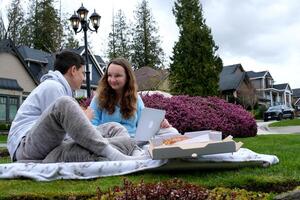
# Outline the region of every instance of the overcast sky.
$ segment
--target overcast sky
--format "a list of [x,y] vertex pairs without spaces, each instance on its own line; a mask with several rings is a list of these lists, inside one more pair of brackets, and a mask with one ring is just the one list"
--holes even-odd
[[[300,13],[300,4],[298,0],[200,0],[203,6],[203,12],[206,23],[211,29],[214,40],[219,47],[218,54],[222,58],[224,65],[241,63],[246,71],[269,71],[275,81],[275,84],[285,83],[289,83],[292,88],[300,88]],[[62,10],[66,13],[70,14],[81,6],[81,2],[90,11],[89,16],[96,8],[96,12],[102,16],[99,30],[97,34],[89,32],[88,37],[92,42],[92,48],[96,54],[103,56],[107,49],[107,39],[108,35],[111,30],[112,14],[114,10],[122,9],[129,20],[133,21],[133,10],[136,10],[137,3],[141,0],[113,0],[109,1],[105,0],[61,0]],[[149,0],[149,4],[154,18],[158,26],[163,48],[168,58],[172,55],[172,50],[174,43],[178,38],[178,29],[172,11],[174,4],[174,0]],[[0,5],[3,14],[8,0],[0,0]],[[83,33],[78,33],[78,39],[83,38]]]

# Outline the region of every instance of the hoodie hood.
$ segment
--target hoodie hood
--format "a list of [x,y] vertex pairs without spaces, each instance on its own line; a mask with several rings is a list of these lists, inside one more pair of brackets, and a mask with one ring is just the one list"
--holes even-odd
[[60,82],[64,87],[66,91],[69,96],[72,96],[72,90],[69,84],[65,78],[61,73],[62,72],[60,72],[56,70],[55,71],[49,70],[49,72],[41,77],[40,82],[42,82],[46,80],[54,80]]

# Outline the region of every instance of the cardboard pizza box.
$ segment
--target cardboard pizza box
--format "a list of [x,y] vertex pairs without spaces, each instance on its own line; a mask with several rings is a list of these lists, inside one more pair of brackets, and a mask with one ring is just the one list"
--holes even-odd
[[166,159],[173,158],[192,157],[196,157],[202,155],[236,152],[243,144],[242,142],[236,143],[232,138],[232,136],[228,136],[228,137],[222,140],[222,133],[217,131],[206,130],[208,131],[204,131],[188,132],[183,135],[186,136],[190,139],[181,141],[171,145],[165,145],[163,142],[167,139],[180,135],[172,134],[165,134],[157,136],[151,139],[149,149],[150,154],[153,159]]

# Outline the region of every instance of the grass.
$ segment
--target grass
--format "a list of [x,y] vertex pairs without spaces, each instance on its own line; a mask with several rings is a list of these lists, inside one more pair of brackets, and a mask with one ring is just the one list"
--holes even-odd
[[0,143],[6,143],[7,139],[7,135],[0,135]]
[[234,188],[244,188],[250,190],[268,192],[272,191],[279,192],[292,188],[293,186],[300,185],[300,161],[299,152],[300,134],[291,134],[287,135],[262,135],[251,138],[236,138],[235,141],[241,141],[244,143],[243,147],[248,148],[258,153],[269,154],[275,155],[281,160],[279,164],[267,168],[257,167],[251,167],[227,170],[198,170],[163,172],[141,172],[123,176],[110,177],[100,178],[92,180],[60,180],[49,182],[38,182],[31,180],[22,179],[10,180],[0,180],[0,197],[7,198],[12,198],[26,195],[33,196],[40,198],[45,197],[55,197],[82,196],[86,197],[95,195],[96,188],[100,187],[102,191],[106,191],[110,188],[116,185],[121,185],[123,178],[127,178],[136,183],[143,179],[146,182],[156,182],[171,179],[175,177],[182,179],[187,182],[211,188],[219,187]]
[[276,122],[274,122],[270,124],[269,123],[269,127],[275,127],[290,126],[300,126],[300,119],[294,119],[292,120],[284,120]]

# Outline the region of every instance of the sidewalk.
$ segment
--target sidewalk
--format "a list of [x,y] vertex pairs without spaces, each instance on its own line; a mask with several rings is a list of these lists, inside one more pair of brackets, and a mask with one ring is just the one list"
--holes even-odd
[[269,127],[267,126],[271,123],[273,123],[273,121],[266,122],[260,121],[257,122],[257,126],[258,132],[257,130],[257,135],[277,134],[285,134],[300,133],[300,126],[294,126],[276,127]]
[[0,148],[1,148],[5,147],[6,149],[7,145],[6,143],[0,143]]
[[300,126],[287,126],[285,127],[271,127],[269,128],[271,132],[280,133],[278,134],[293,133],[300,133]]

